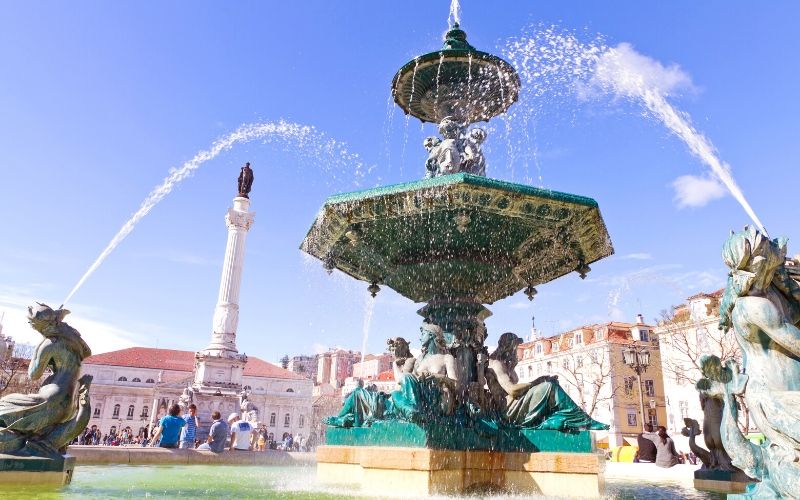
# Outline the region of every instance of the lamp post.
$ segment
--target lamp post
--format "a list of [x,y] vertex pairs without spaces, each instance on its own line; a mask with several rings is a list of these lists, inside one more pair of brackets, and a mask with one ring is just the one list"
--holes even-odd
[[622,349],[623,360],[636,374],[640,399],[640,412],[642,421],[641,426],[643,431],[645,430],[644,403],[641,378],[641,374],[645,372],[649,364],[650,358],[649,350],[645,347],[637,345],[635,340],[631,345]]

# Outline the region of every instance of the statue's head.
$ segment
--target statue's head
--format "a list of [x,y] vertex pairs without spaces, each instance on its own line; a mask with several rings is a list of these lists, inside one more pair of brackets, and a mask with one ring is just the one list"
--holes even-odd
[[420,340],[423,353],[427,353],[431,354],[444,352],[446,350],[446,346],[443,329],[437,325],[432,323],[424,322],[420,328]]
[[518,345],[522,343],[522,339],[518,336],[512,332],[507,332],[502,334],[498,340],[498,349],[507,352],[515,352]]
[[485,130],[481,128],[476,128],[469,129],[469,136],[471,140],[480,145],[486,138],[487,134]]
[[441,143],[441,141],[438,137],[432,136],[431,136],[424,138],[423,145],[428,152],[429,152],[434,148]]
[[48,326],[54,326],[63,321],[63,320],[70,311],[62,308],[55,310],[45,304],[37,302],[35,306],[28,306],[28,317],[29,321],[34,328],[38,330],[41,328]]
[[392,338],[387,340],[387,344],[389,352],[397,359],[406,359],[412,356],[409,343],[404,338],[400,337]]
[[446,139],[458,139],[464,127],[462,123],[455,118],[451,116],[447,116],[439,123],[438,130],[441,135]]
[[785,262],[787,238],[780,238],[772,240],[752,226],[745,226],[744,230],[738,233],[733,231],[723,246],[722,258],[725,263],[729,268],[733,286],[737,289],[737,295],[741,296],[747,293],[750,289],[763,290],[770,284],[775,273]]

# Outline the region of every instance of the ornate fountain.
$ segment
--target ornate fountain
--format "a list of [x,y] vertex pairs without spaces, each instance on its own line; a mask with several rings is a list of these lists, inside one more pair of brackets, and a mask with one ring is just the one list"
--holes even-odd
[[590,198],[486,178],[486,161],[480,148],[487,132],[471,125],[501,115],[516,101],[521,83],[514,67],[497,56],[476,50],[467,41],[466,33],[456,24],[446,34],[442,49],[417,57],[403,66],[391,82],[395,102],[407,113],[425,122],[438,123],[439,137],[427,137],[423,143],[428,153],[422,180],[332,196],[324,204],[300,248],[321,260],[328,271],[338,270],[367,283],[373,297],[383,285],[414,301],[427,304],[417,312],[424,319],[420,331],[422,355],[413,358],[405,338],[390,339],[398,389],[389,395],[361,386],[348,396],[340,413],[327,419],[326,445],[318,450],[318,470],[321,478],[352,481],[355,469],[368,489],[402,488],[408,493],[455,493],[483,485],[556,495],[597,496],[602,484],[597,456],[592,453],[591,430],[608,427],[591,419],[562,390],[555,377],[542,377],[529,384],[519,384],[514,367],[519,336],[503,333],[494,352],[487,352],[485,319],[492,314],[485,305],[522,291],[532,300],[537,286],[575,271],[583,279],[592,263],[614,252],[596,201]]

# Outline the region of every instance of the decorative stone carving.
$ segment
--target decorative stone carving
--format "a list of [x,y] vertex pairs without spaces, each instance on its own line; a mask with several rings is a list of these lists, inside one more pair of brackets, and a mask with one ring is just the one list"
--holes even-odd
[[463,172],[481,176],[485,176],[485,159],[480,147],[486,138],[486,131],[477,127],[467,131],[465,125],[453,117],[447,116],[440,123],[438,129],[443,138],[442,140],[433,136],[425,138],[423,144],[428,153],[428,157],[425,165],[426,171],[425,178],[440,176]]
[[62,460],[61,453],[68,443],[84,430],[91,415],[89,388],[92,378],[89,374],[79,377],[82,360],[91,355],[91,350],[81,337],[80,333],[62,320],[70,312],[65,309],[54,310],[45,304],[29,307],[29,323],[44,337],[36,349],[29,366],[29,377],[35,380],[42,376],[48,368],[53,373],[44,380],[38,394],[8,394],[0,399],[0,453],[22,456],[35,456]]
[[[722,398],[723,406],[721,430],[722,443],[732,459],[732,464],[760,482],[749,486],[747,494],[762,498],[800,498],[800,427],[797,416],[800,411],[800,319],[800,286],[792,276],[794,270],[786,266],[786,238],[771,240],[754,228],[746,226],[743,232],[732,233],[723,248],[723,260],[730,270],[728,281],[720,307],[720,329],[732,330],[743,354],[744,365],[742,371],[735,360],[722,361],[716,356],[703,357],[702,362],[704,378],[697,383],[698,390],[709,396]],[[739,428],[736,395],[744,398],[752,421],[765,436],[765,443],[758,445],[750,442]]]

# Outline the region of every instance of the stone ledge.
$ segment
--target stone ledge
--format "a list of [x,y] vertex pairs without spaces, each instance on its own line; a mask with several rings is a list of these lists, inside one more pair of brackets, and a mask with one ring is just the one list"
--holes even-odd
[[8,485],[21,484],[28,484],[62,486],[70,483],[76,462],[75,456],[65,455],[60,459],[36,457],[19,457],[10,455],[0,454],[0,484]]
[[408,495],[419,496],[434,494],[457,494],[489,488],[515,493],[565,497],[596,497],[602,495],[604,463],[601,456],[590,453],[566,453],[548,452],[532,453],[444,450],[392,447],[322,446],[317,449],[317,476],[323,482],[361,484],[362,491],[377,494],[399,489]]
[[70,446],[68,450],[70,455],[74,456],[78,465],[126,464],[133,465],[168,464],[180,464],[184,465],[201,464],[258,465],[308,465],[314,462],[313,454],[307,453],[293,453],[271,450],[262,452],[258,451],[225,451],[221,453],[215,453],[208,450],[125,447],[91,446]]
[[576,453],[542,452],[536,453],[440,450],[420,448],[338,446],[320,446],[317,450],[317,463],[358,464],[365,468],[404,470],[452,470],[469,469],[492,470],[508,470],[532,472],[547,472],[589,474],[598,474],[604,470],[604,462],[599,455],[590,453]]

